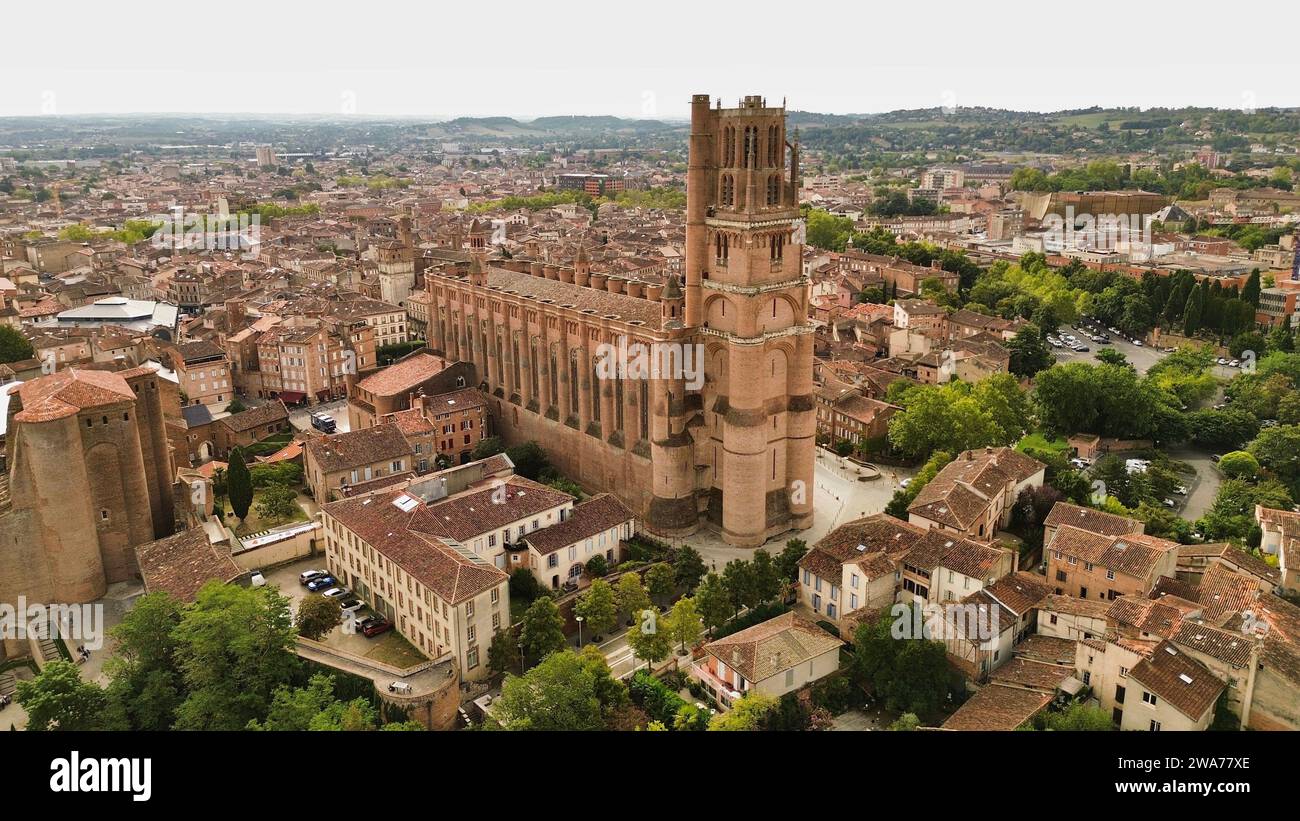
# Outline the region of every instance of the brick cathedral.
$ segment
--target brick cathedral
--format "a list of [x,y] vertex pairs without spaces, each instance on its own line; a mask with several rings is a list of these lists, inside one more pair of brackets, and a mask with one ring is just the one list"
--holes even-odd
[[[808,282],[802,271],[798,140],[787,141],[784,107],[768,107],[762,97],[746,96],[736,109],[712,105],[708,94],[692,97],[687,194],[685,282],[648,283],[592,272],[584,250],[569,267],[520,258],[488,260],[486,232],[470,232],[472,258],[467,270],[427,276],[431,308],[430,347],[447,357],[474,363],[480,384],[493,403],[499,432],[508,443],[538,440],[559,469],[591,491],[613,491],[627,502],[650,531],[666,536],[686,536],[708,526],[733,546],[755,546],[786,531],[808,528],[812,523],[815,428],[812,373],[814,333],[807,319]],[[596,351],[621,344],[687,346],[703,355],[704,382],[661,372],[652,379],[603,378]]]

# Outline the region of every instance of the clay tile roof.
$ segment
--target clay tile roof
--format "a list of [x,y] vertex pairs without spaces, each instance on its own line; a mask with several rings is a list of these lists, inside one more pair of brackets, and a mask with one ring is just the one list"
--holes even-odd
[[1014,730],[1027,722],[1052,700],[1054,695],[1016,687],[992,684],[983,688],[969,699],[941,725],[942,729],[962,731],[1007,731]]
[[411,529],[460,541],[484,534],[520,520],[563,505],[573,500],[570,495],[519,476],[512,476],[501,485],[490,485],[420,507],[415,513],[411,523]]
[[1052,587],[1044,577],[1025,571],[1018,571],[998,579],[984,591],[1021,617],[1032,608],[1040,605],[1051,593]]
[[412,526],[426,507],[422,503],[409,512],[393,502],[408,495],[401,491],[388,491],[329,503],[322,509],[329,515],[444,600],[454,604],[475,596],[506,582],[506,574],[459,545],[418,530]]
[[1042,604],[1042,610],[1058,613],[1098,619],[1105,619],[1110,606],[1109,603],[1087,599],[1082,599],[1067,595],[1049,594]]
[[1137,520],[1062,501],[1055,504],[1043,523],[1045,527],[1056,527],[1068,525],[1090,532],[1104,535],[1117,536],[1142,532],[1143,523]]
[[251,408],[218,420],[218,423],[236,433],[248,431],[260,426],[280,422],[287,421],[289,415],[283,403],[277,399],[255,408]]
[[1247,666],[1250,659],[1253,642],[1250,638],[1239,631],[1228,631],[1204,624],[1184,621],[1169,639],[1185,649],[1198,651],[1239,668]]
[[[799,562],[799,566],[825,579],[839,579],[844,564],[860,564],[875,554],[883,554],[887,557],[897,557],[904,553],[927,532],[923,529],[882,513],[840,525],[821,539]],[[876,559],[869,566],[874,571],[884,569]],[[889,561],[889,572],[893,572],[893,562]],[[863,565],[864,571],[869,568]]]
[[1121,596],[1113,601],[1107,613],[1108,623],[1128,625],[1145,633],[1167,637],[1175,633],[1182,621],[1183,615],[1179,609],[1167,605],[1159,601],[1132,596]]
[[543,555],[551,553],[630,521],[636,517],[615,495],[604,493],[574,506],[564,522],[532,532],[525,537],[529,545]]
[[357,387],[376,396],[387,396],[398,395],[414,389],[419,385],[446,368],[448,362],[430,353],[420,351],[364,378],[357,383]]
[[707,644],[703,649],[752,682],[761,682],[771,677],[842,646],[845,642],[828,633],[812,622],[793,612],[788,612],[772,619]]
[[1172,643],[1166,641],[1160,643],[1150,655],[1134,666],[1129,675],[1158,697],[1164,699],[1180,712],[1195,721],[1201,719],[1213,705],[1226,684],[1212,674],[1210,670],[1187,654],[1177,649]]
[[306,444],[306,452],[327,474],[411,456],[412,448],[395,424],[381,424],[370,428],[324,436],[311,437]]
[[1049,695],[1054,694],[1061,685],[1073,672],[1073,656],[1067,664],[1058,664],[1039,662],[1021,656],[1017,656],[994,670],[990,677],[992,682],[1024,687]]
[[194,601],[198,591],[203,585],[212,580],[228,583],[239,577],[243,572],[233,560],[224,546],[211,544],[204,528],[198,527],[136,547],[136,555],[147,592],[165,591],[183,602]]
[[69,367],[68,369],[24,383],[16,388],[23,408],[13,417],[20,422],[43,422],[72,416],[83,410],[136,400],[135,394],[120,373]]
[[1198,590],[1197,601],[1202,605],[1204,618],[1209,621],[1216,622],[1225,614],[1249,608],[1260,596],[1259,584],[1254,578],[1236,573],[1221,565],[1214,565],[1203,574]]

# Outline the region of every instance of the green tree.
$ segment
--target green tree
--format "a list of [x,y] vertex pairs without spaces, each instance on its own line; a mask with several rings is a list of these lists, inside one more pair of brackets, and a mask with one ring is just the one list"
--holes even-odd
[[1184,335],[1190,337],[1195,335],[1202,327],[1202,318],[1204,307],[1204,294],[1201,288],[1195,288],[1190,292],[1184,313],[1182,329]]
[[629,572],[622,575],[619,579],[615,589],[615,599],[618,611],[629,619],[628,624],[632,624],[633,614],[650,606],[650,599],[638,573],[634,572]]
[[798,563],[809,551],[805,540],[797,538],[792,538],[787,541],[786,546],[776,558],[776,564],[779,576],[785,582],[795,582],[798,578],[799,567]]
[[706,572],[706,567],[700,554],[692,546],[686,545],[678,550],[673,564],[675,581],[676,585],[684,590],[689,594],[693,592]]
[[667,602],[673,594],[675,589],[675,580],[673,570],[667,563],[659,563],[650,567],[647,571],[644,578],[648,594],[650,595],[652,601]]
[[498,436],[492,436],[481,439],[476,445],[471,454],[472,460],[478,460],[485,459],[505,451],[505,447],[503,441]]
[[300,636],[316,641],[342,623],[342,612],[340,604],[337,599],[320,595],[308,595],[299,601],[296,616],[296,628]]
[[684,656],[688,646],[693,645],[701,639],[703,632],[703,627],[700,614],[693,599],[689,597],[682,597],[674,605],[668,617],[669,630],[672,640],[678,642],[681,648],[681,652]]
[[595,579],[599,579],[609,572],[608,564],[604,556],[600,554],[594,554],[584,565],[584,572],[590,578]]
[[131,728],[136,730],[155,731],[169,730],[174,723],[176,711],[183,698],[184,679],[176,659],[176,643],[172,634],[181,620],[182,604],[166,592],[153,592],[140,597],[111,632],[116,644],[114,653],[105,663],[105,670],[110,679],[108,690],[110,697],[120,705]]
[[1055,731],[1114,731],[1115,727],[1110,714],[1098,707],[1091,707],[1081,703],[1074,703],[1061,712],[1049,712],[1046,716],[1044,729]]
[[696,606],[700,613],[704,625],[711,634],[725,624],[733,612],[729,597],[720,577],[716,573],[710,572],[704,578],[696,590],[694,598]]
[[519,731],[587,731],[603,729],[604,721],[601,703],[596,691],[596,681],[587,663],[577,654],[569,650],[550,653],[523,676],[507,675],[503,684],[501,697],[495,702],[492,718],[501,729]]
[[651,668],[670,654],[672,638],[667,621],[661,611],[653,607],[648,607],[639,611],[634,618],[635,622],[625,635],[636,659],[640,659],[650,663]]
[[253,488],[248,468],[245,462],[242,449],[237,446],[231,451],[226,477],[227,495],[234,513],[242,522],[247,516],[253,499]]
[[266,488],[259,495],[256,510],[259,516],[265,521],[284,521],[294,518],[300,511],[297,501],[297,495],[294,489],[285,485],[276,484]]
[[1261,273],[1260,269],[1256,268],[1252,272],[1242,290],[1240,300],[1257,308],[1259,304],[1261,291]]
[[530,441],[506,449],[506,454],[514,465],[516,474],[535,481],[540,481],[551,469],[549,459],[545,452],[537,442]]
[[1038,327],[1031,323],[1023,327],[1008,344],[1010,355],[1010,372],[1018,376],[1031,377],[1053,365],[1053,357]]
[[494,675],[500,676],[509,673],[513,673],[520,670],[521,660],[517,638],[512,630],[504,629],[496,632],[493,636],[489,645],[487,662],[489,671]]
[[604,634],[614,629],[618,623],[618,609],[616,605],[614,591],[611,585],[603,579],[595,579],[585,594],[575,603],[575,613],[586,621],[592,640],[599,642]]
[[766,550],[760,548],[754,551],[751,561],[751,571],[757,604],[780,599],[787,587],[774,560]]
[[310,678],[306,687],[294,688],[285,685],[276,689],[265,721],[251,720],[248,726],[248,730],[277,731],[364,731],[377,729],[378,717],[372,705],[365,698],[357,698],[349,702],[340,701],[335,694],[335,681],[332,675],[318,673]]
[[265,716],[276,688],[289,682],[299,669],[299,661],[294,651],[294,632],[288,600],[271,587],[244,588],[213,581],[201,588],[194,603],[185,609],[174,632],[177,662],[184,675],[186,696],[178,709],[175,729],[235,730],[244,728],[250,720]]
[[920,725],[920,718],[914,713],[908,712],[903,714],[891,724],[889,729],[892,731],[915,731]]
[[1300,426],[1290,425],[1281,425],[1263,429],[1246,449],[1258,460],[1259,464],[1273,472],[1277,476],[1289,481],[1300,476]]
[[714,716],[709,723],[709,731],[753,731],[762,729],[770,715],[777,709],[778,703],[777,698],[751,690],[734,703],[729,711]]
[[1243,479],[1253,479],[1259,474],[1260,464],[1251,453],[1243,451],[1233,451],[1223,455],[1219,462],[1219,469],[1226,475],[1232,478]]
[[81,678],[79,668],[73,663],[60,659],[48,663],[40,673],[30,680],[19,679],[16,683],[15,699],[28,715],[27,729],[35,731],[79,731],[113,729],[108,714],[110,700],[104,689]]
[[564,620],[553,600],[548,595],[537,599],[525,612],[521,620],[520,637],[526,662],[536,665],[548,656],[564,649],[567,645],[563,630]]
[[35,350],[28,340],[17,330],[7,325],[0,325],[0,363],[10,363],[35,358]]
[[721,578],[734,614],[739,613],[742,609],[755,607],[762,601],[756,581],[753,567],[750,562],[739,559],[734,559],[726,563]]

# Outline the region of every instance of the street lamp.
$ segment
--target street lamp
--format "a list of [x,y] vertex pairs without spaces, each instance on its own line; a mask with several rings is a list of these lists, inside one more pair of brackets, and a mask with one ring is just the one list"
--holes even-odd
[[580,615],[574,616],[578,626],[578,634],[579,640],[578,645],[580,649],[583,643],[582,640],[582,623],[585,619]]

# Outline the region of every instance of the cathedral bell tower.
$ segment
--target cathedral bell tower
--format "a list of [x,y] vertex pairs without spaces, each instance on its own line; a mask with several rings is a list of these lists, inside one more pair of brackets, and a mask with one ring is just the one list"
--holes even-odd
[[729,544],[753,547],[782,532],[811,526],[815,429],[812,375],[813,337],[808,318],[809,283],[801,268],[803,226],[798,206],[798,144],[786,141],[785,107],[769,107],[760,96],[746,96],[736,108],[711,107],[708,95],[693,96],[687,198],[685,320],[704,347],[703,425],[693,430],[700,489],[708,491],[708,518]]

